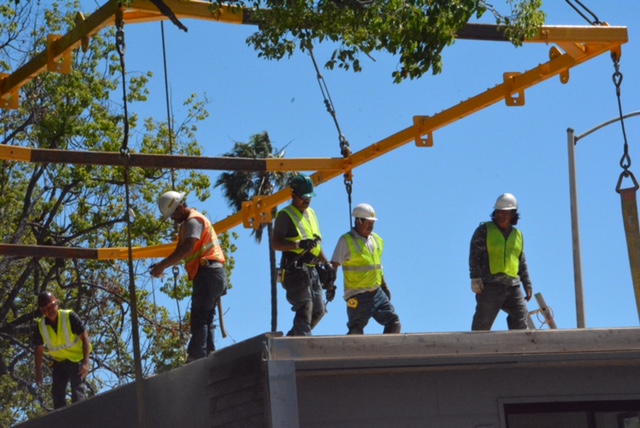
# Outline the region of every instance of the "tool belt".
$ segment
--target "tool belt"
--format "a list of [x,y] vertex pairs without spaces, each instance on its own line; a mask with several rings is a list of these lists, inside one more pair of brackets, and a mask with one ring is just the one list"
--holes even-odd
[[284,253],[281,262],[281,267],[285,270],[289,269],[298,268],[304,265],[311,267],[313,267],[317,265],[319,261],[317,257],[310,253],[306,253],[301,256],[292,252]]
[[313,269],[305,264],[300,265],[302,266],[283,269],[283,273],[282,284],[284,289],[290,292],[298,291],[311,286],[311,278],[309,269]]
[[200,259],[200,266],[205,266],[215,268],[222,268],[223,266],[224,265],[220,262],[216,260]]

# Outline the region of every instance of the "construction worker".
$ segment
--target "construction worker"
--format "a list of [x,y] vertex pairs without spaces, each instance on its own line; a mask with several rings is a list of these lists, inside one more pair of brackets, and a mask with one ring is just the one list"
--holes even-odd
[[349,232],[340,237],[333,254],[331,263],[336,270],[342,264],[344,287],[344,298],[347,302],[348,328],[348,334],[364,334],[364,330],[371,317],[384,327],[383,333],[400,333],[401,329],[400,321],[391,302],[391,294],[384,277],[382,265],[383,239],[373,231],[375,223],[378,219],[371,205],[363,203],[356,206],[352,211],[352,215],[355,219],[355,227]]
[[174,251],[164,259],[152,266],[150,274],[155,277],[160,277],[165,269],[179,263],[184,259],[188,279],[192,282],[191,317],[191,337],[187,350],[187,363],[204,357],[215,350],[213,322],[217,303],[222,295],[226,294],[227,288],[226,272],[223,266],[225,259],[215,231],[211,223],[204,215],[192,208],[188,208],[184,199],[185,193],[169,191],[160,196],[158,204],[163,220],[170,218],[179,226],[178,242]]
[[[476,294],[477,305],[472,324],[472,330],[490,330],[500,310],[504,310],[508,314],[507,321],[509,330],[516,329],[527,329],[528,310],[526,303],[532,296],[532,287],[524,251],[524,242],[522,233],[514,227],[519,220],[518,203],[513,194],[505,193],[497,198],[490,222],[483,222],[474,232],[470,246],[469,265],[472,291]],[[525,295],[521,292],[520,283],[524,286]]]
[[44,291],[38,295],[38,305],[43,318],[37,319],[38,331],[34,336],[35,348],[35,360],[36,384],[40,389],[43,383],[42,364],[45,352],[52,357],[52,395],[54,407],[56,409],[66,406],[66,393],[67,383],[71,384],[71,398],[73,403],[85,399],[85,379],[90,370],[90,363],[89,359],[92,348],[88,334],[82,322],[76,313],[70,310],[59,309],[59,302],[52,293]]
[[321,236],[318,220],[314,211],[310,206],[311,198],[315,196],[312,180],[307,175],[299,174],[291,180],[292,203],[277,213],[273,233],[273,249],[282,252],[281,265],[283,272],[282,284],[286,291],[286,297],[295,313],[292,327],[286,336],[308,336],[324,315],[326,310],[322,292],[322,287],[316,267],[319,263],[332,270],[322,249],[321,242]]

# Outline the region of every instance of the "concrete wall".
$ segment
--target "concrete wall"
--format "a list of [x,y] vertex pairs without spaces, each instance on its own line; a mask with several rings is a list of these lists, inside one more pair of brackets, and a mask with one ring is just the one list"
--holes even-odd
[[[332,427],[366,428],[385,427],[404,428],[427,427],[448,428],[471,427],[501,427],[501,408],[503,403],[527,401],[532,402],[599,400],[609,399],[614,400],[640,398],[640,367],[541,367],[531,368],[519,366],[515,367],[472,367],[455,370],[417,370],[392,372],[340,374],[305,375],[298,378],[298,390],[301,427],[309,428]],[[564,428],[589,426],[585,425],[559,425]]]
[[[162,374],[145,379],[142,383],[146,426],[157,428],[235,426],[266,426],[264,396],[262,389],[262,356],[265,346],[265,340],[269,335],[254,338],[228,348],[218,351],[207,358],[199,360]],[[130,428],[139,426],[136,384],[131,383],[83,401],[52,412],[43,417],[20,424],[19,428],[85,427],[98,428]],[[253,395],[247,392],[257,391]]]
[[[617,427],[615,412],[591,413],[584,424],[585,412],[566,412],[563,406],[572,402],[593,403],[631,403],[631,411],[640,412],[640,329],[496,332],[306,337],[283,337],[279,334],[266,334],[218,351],[209,357],[145,380],[143,384],[147,427],[332,428],[339,427],[358,428],[363,427],[506,428],[505,407],[527,409],[525,403],[561,403],[541,426],[549,428]],[[138,426],[136,384],[130,384],[24,424],[20,428],[60,427],[125,428]],[[510,427],[529,428],[527,416],[517,416]]]

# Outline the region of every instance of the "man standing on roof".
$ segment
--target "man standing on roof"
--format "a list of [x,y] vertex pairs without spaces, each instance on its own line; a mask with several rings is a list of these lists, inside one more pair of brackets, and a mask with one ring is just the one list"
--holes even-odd
[[213,322],[217,303],[222,295],[226,294],[227,288],[226,272],[223,266],[225,259],[215,231],[209,220],[202,214],[192,208],[188,208],[184,200],[185,193],[170,191],[160,196],[158,203],[163,221],[170,217],[179,227],[178,241],[175,249],[169,256],[152,266],[150,274],[155,277],[160,277],[165,269],[179,263],[183,259],[188,278],[193,284],[191,310],[191,337],[187,351],[188,355],[187,362],[202,358],[215,350]]
[[355,227],[349,232],[341,236],[334,251],[331,262],[335,269],[342,264],[344,285],[344,298],[347,302],[348,328],[348,334],[364,334],[364,330],[371,317],[384,327],[383,333],[400,333],[401,329],[400,321],[391,302],[391,294],[384,277],[382,265],[383,241],[381,237],[373,232],[374,223],[378,220],[371,205],[364,203],[356,206],[353,210],[352,215],[355,219]]
[[40,388],[43,383],[42,366],[43,356],[46,352],[53,358],[52,375],[52,396],[55,409],[66,406],[66,388],[69,381],[71,385],[71,397],[73,403],[85,399],[85,385],[84,381],[90,370],[89,356],[92,348],[88,334],[82,322],[76,313],[70,310],[59,309],[59,302],[52,293],[44,291],[38,295],[38,305],[43,317],[37,320],[38,326],[38,333],[34,335],[35,349],[35,361],[36,383]]
[[290,184],[292,192],[292,203],[277,213],[273,233],[273,249],[282,252],[281,265],[283,272],[283,286],[286,291],[286,297],[295,313],[292,327],[286,336],[308,336],[324,315],[326,311],[322,291],[322,286],[315,266],[320,264],[333,271],[328,262],[321,247],[321,236],[318,220],[314,211],[310,206],[311,199],[315,194],[312,181],[307,175],[299,174],[293,178]]
[[[509,330],[518,329],[527,329],[528,310],[526,303],[532,296],[532,286],[524,251],[524,242],[522,233],[514,227],[518,221],[519,217],[517,200],[512,194],[506,193],[498,197],[491,217],[492,221],[481,223],[474,233],[470,245],[469,265],[472,291],[476,294],[477,305],[472,324],[472,330],[490,330],[500,310],[504,310],[508,314],[507,321]],[[521,292],[520,283],[524,286],[525,295]]]

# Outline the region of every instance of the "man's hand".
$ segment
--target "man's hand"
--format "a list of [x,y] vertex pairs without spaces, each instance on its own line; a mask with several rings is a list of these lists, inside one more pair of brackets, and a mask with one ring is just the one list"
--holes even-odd
[[327,289],[325,294],[328,302],[332,302],[334,300],[336,292],[336,286],[333,286],[328,289]]
[[384,292],[390,302],[391,300],[391,294],[386,282],[381,284],[382,291]]
[[151,265],[150,270],[150,275],[157,278],[163,278],[163,276],[164,268],[161,267],[159,263]]
[[531,300],[533,293],[532,288],[525,288],[525,299],[527,302]]
[[80,365],[78,373],[83,381],[89,373],[90,367],[90,366],[89,362],[82,362]]
[[484,291],[484,286],[481,278],[472,278],[471,281],[471,290],[476,294],[480,294]]
[[313,239],[304,239],[298,242],[298,248],[302,249],[306,251],[310,251],[314,249],[317,245],[317,241]]

